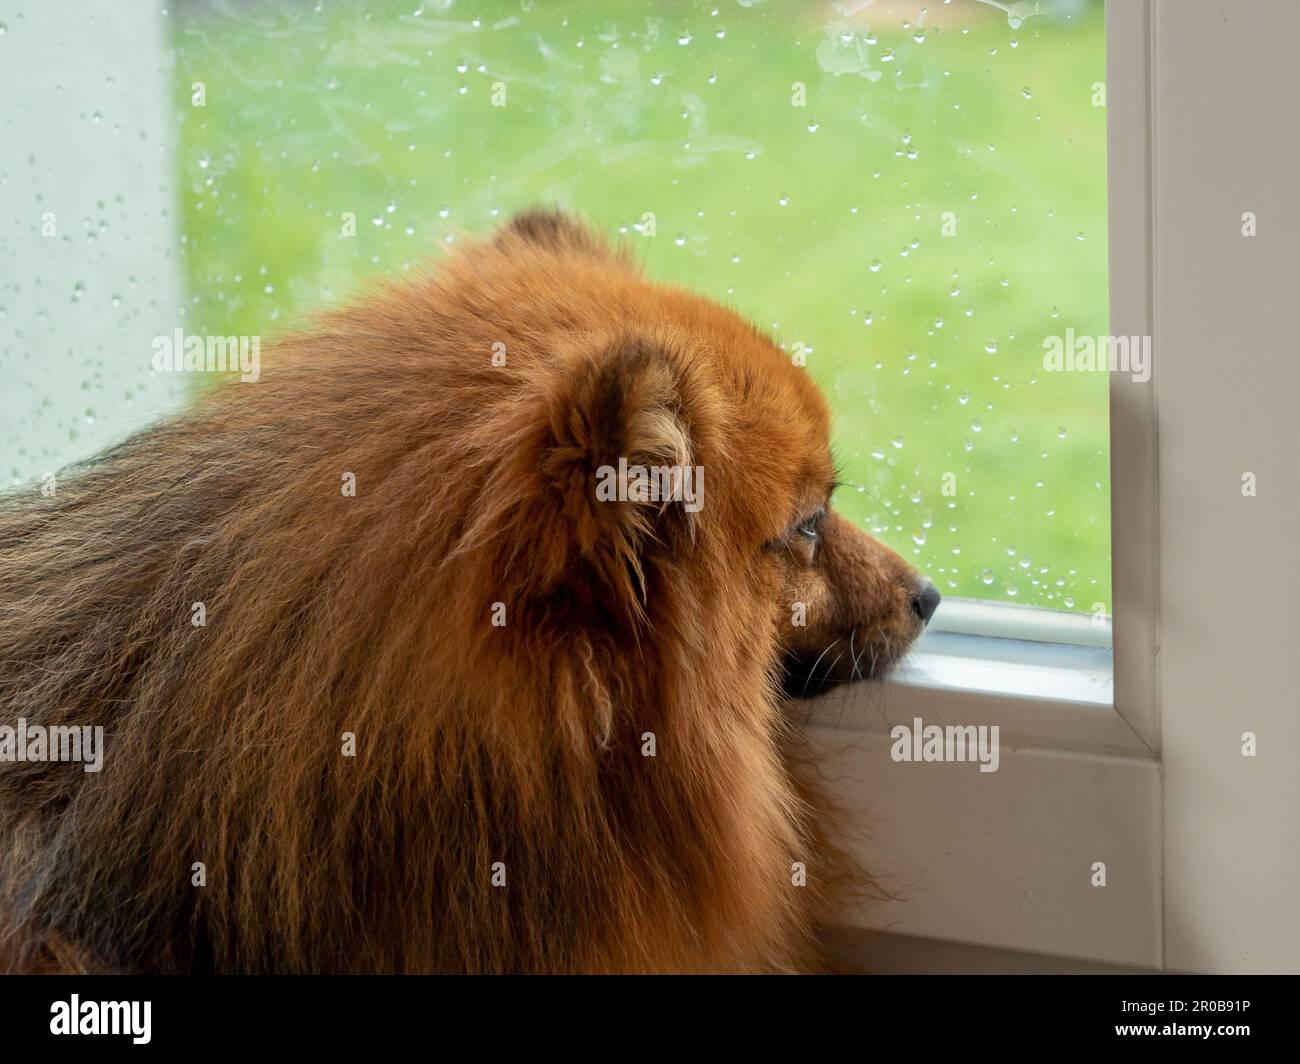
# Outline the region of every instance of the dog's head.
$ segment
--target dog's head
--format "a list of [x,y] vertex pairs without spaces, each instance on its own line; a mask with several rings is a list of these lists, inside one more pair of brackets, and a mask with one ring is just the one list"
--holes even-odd
[[518,217],[499,234],[487,253],[507,258],[522,275],[548,278],[535,287],[520,281],[519,303],[537,300],[543,285],[561,285],[564,299],[536,315],[530,342],[547,351],[537,362],[546,400],[533,453],[541,473],[540,491],[561,504],[535,508],[528,531],[551,617],[566,611],[644,632],[670,624],[680,629],[692,612],[722,609],[734,618],[732,639],[760,648],[769,676],[779,674],[788,695],[816,694],[838,683],[879,676],[900,657],[935,612],[940,593],[891,550],[836,512],[831,499],[836,486],[825,401],[805,370],[763,334],[715,302],[646,281],[626,256],[609,251],[600,239],[563,214],[535,213]]

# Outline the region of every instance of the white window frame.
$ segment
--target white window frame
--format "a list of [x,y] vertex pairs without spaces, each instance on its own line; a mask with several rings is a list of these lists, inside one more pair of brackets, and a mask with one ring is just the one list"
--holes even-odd
[[[1158,700],[1158,548],[1155,383],[1110,375],[1112,616],[1095,625],[1091,616],[969,600],[944,603],[927,633],[891,680],[843,688],[801,705],[839,797],[873,836],[853,843],[867,866],[891,884],[901,875],[906,902],[864,908],[849,921],[857,928],[887,929],[922,937],[1153,967],[1162,964],[1161,832]],[[1151,9],[1148,0],[1106,0],[1110,331],[1116,335],[1152,335]],[[1002,752],[1000,772],[980,777],[972,765],[900,765],[889,758],[891,728],[929,723],[998,725]],[[1107,859],[1123,866],[1125,897],[1109,887],[1109,906],[1087,895],[1088,868]],[[987,844],[972,844],[971,825],[992,831]],[[916,895],[905,886],[917,876],[925,887]]]

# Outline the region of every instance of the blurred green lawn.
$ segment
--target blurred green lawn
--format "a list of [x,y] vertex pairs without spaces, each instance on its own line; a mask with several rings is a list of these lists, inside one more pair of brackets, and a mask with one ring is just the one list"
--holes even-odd
[[[847,481],[835,504],[931,575],[946,594],[1086,611],[1110,600],[1107,380],[1104,374],[1044,374],[1043,336],[1107,332],[1105,108],[1092,105],[1094,83],[1104,81],[1104,33],[1099,1],[1043,0],[1047,14],[1018,20],[975,0],[935,1],[919,27],[904,20],[921,6],[883,0],[846,19],[824,3],[631,3],[621,0],[575,3],[187,2],[173,11],[181,196],[192,331],[272,335],[312,309],[345,298],[364,278],[413,265],[446,241],[485,231],[516,209],[540,202],[566,204],[632,245],[653,278],[685,285],[731,304],[792,350],[799,343],[835,410],[835,446]],[[344,211],[357,215],[356,236],[340,236]],[[206,106],[191,105],[193,82],[205,83]],[[806,107],[792,105],[795,82],[806,87]],[[945,473],[955,475],[956,495],[943,495]],[[505,106],[492,106],[496,84],[505,85]],[[944,235],[945,212],[955,216],[955,235]]]

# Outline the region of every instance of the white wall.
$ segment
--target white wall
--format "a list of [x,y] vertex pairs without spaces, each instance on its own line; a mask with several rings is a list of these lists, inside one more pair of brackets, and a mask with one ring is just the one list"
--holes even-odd
[[[1197,971],[1300,971],[1300,700],[1297,690],[1297,611],[1300,607],[1300,356],[1296,341],[1296,312],[1300,305],[1300,143],[1296,138],[1300,97],[1295,48],[1300,36],[1300,5],[1293,0],[1158,0],[1155,9],[1155,375],[1158,380],[1162,727],[1165,789],[1165,959],[1167,968]],[[1240,476],[1249,470],[1258,476],[1258,497],[1242,498]],[[1257,212],[1258,236],[1241,236],[1241,213]],[[1258,734],[1258,757],[1241,756],[1241,734]]]

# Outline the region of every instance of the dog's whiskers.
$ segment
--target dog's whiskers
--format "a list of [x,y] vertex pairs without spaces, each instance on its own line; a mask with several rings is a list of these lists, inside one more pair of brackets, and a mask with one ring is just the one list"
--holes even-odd
[[843,651],[841,651],[826,669],[823,678],[829,680],[835,668],[843,656]]
[[814,662],[805,679],[803,687],[801,691],[801,696],[807,693],[808,685],[812,680],[816,673],[817,666],[825,655],[837,645],[842,640],[838,638],[826,647]]
[[851,678],[856,679],[865,678],[860,668],[860,663],[861,655],[867,650],[867,644],[864,644],[864,652],[853,653],[854,643],[857,629],[855,625],[851,632],[851,638],[850,651],[852,655],[852,663]]

